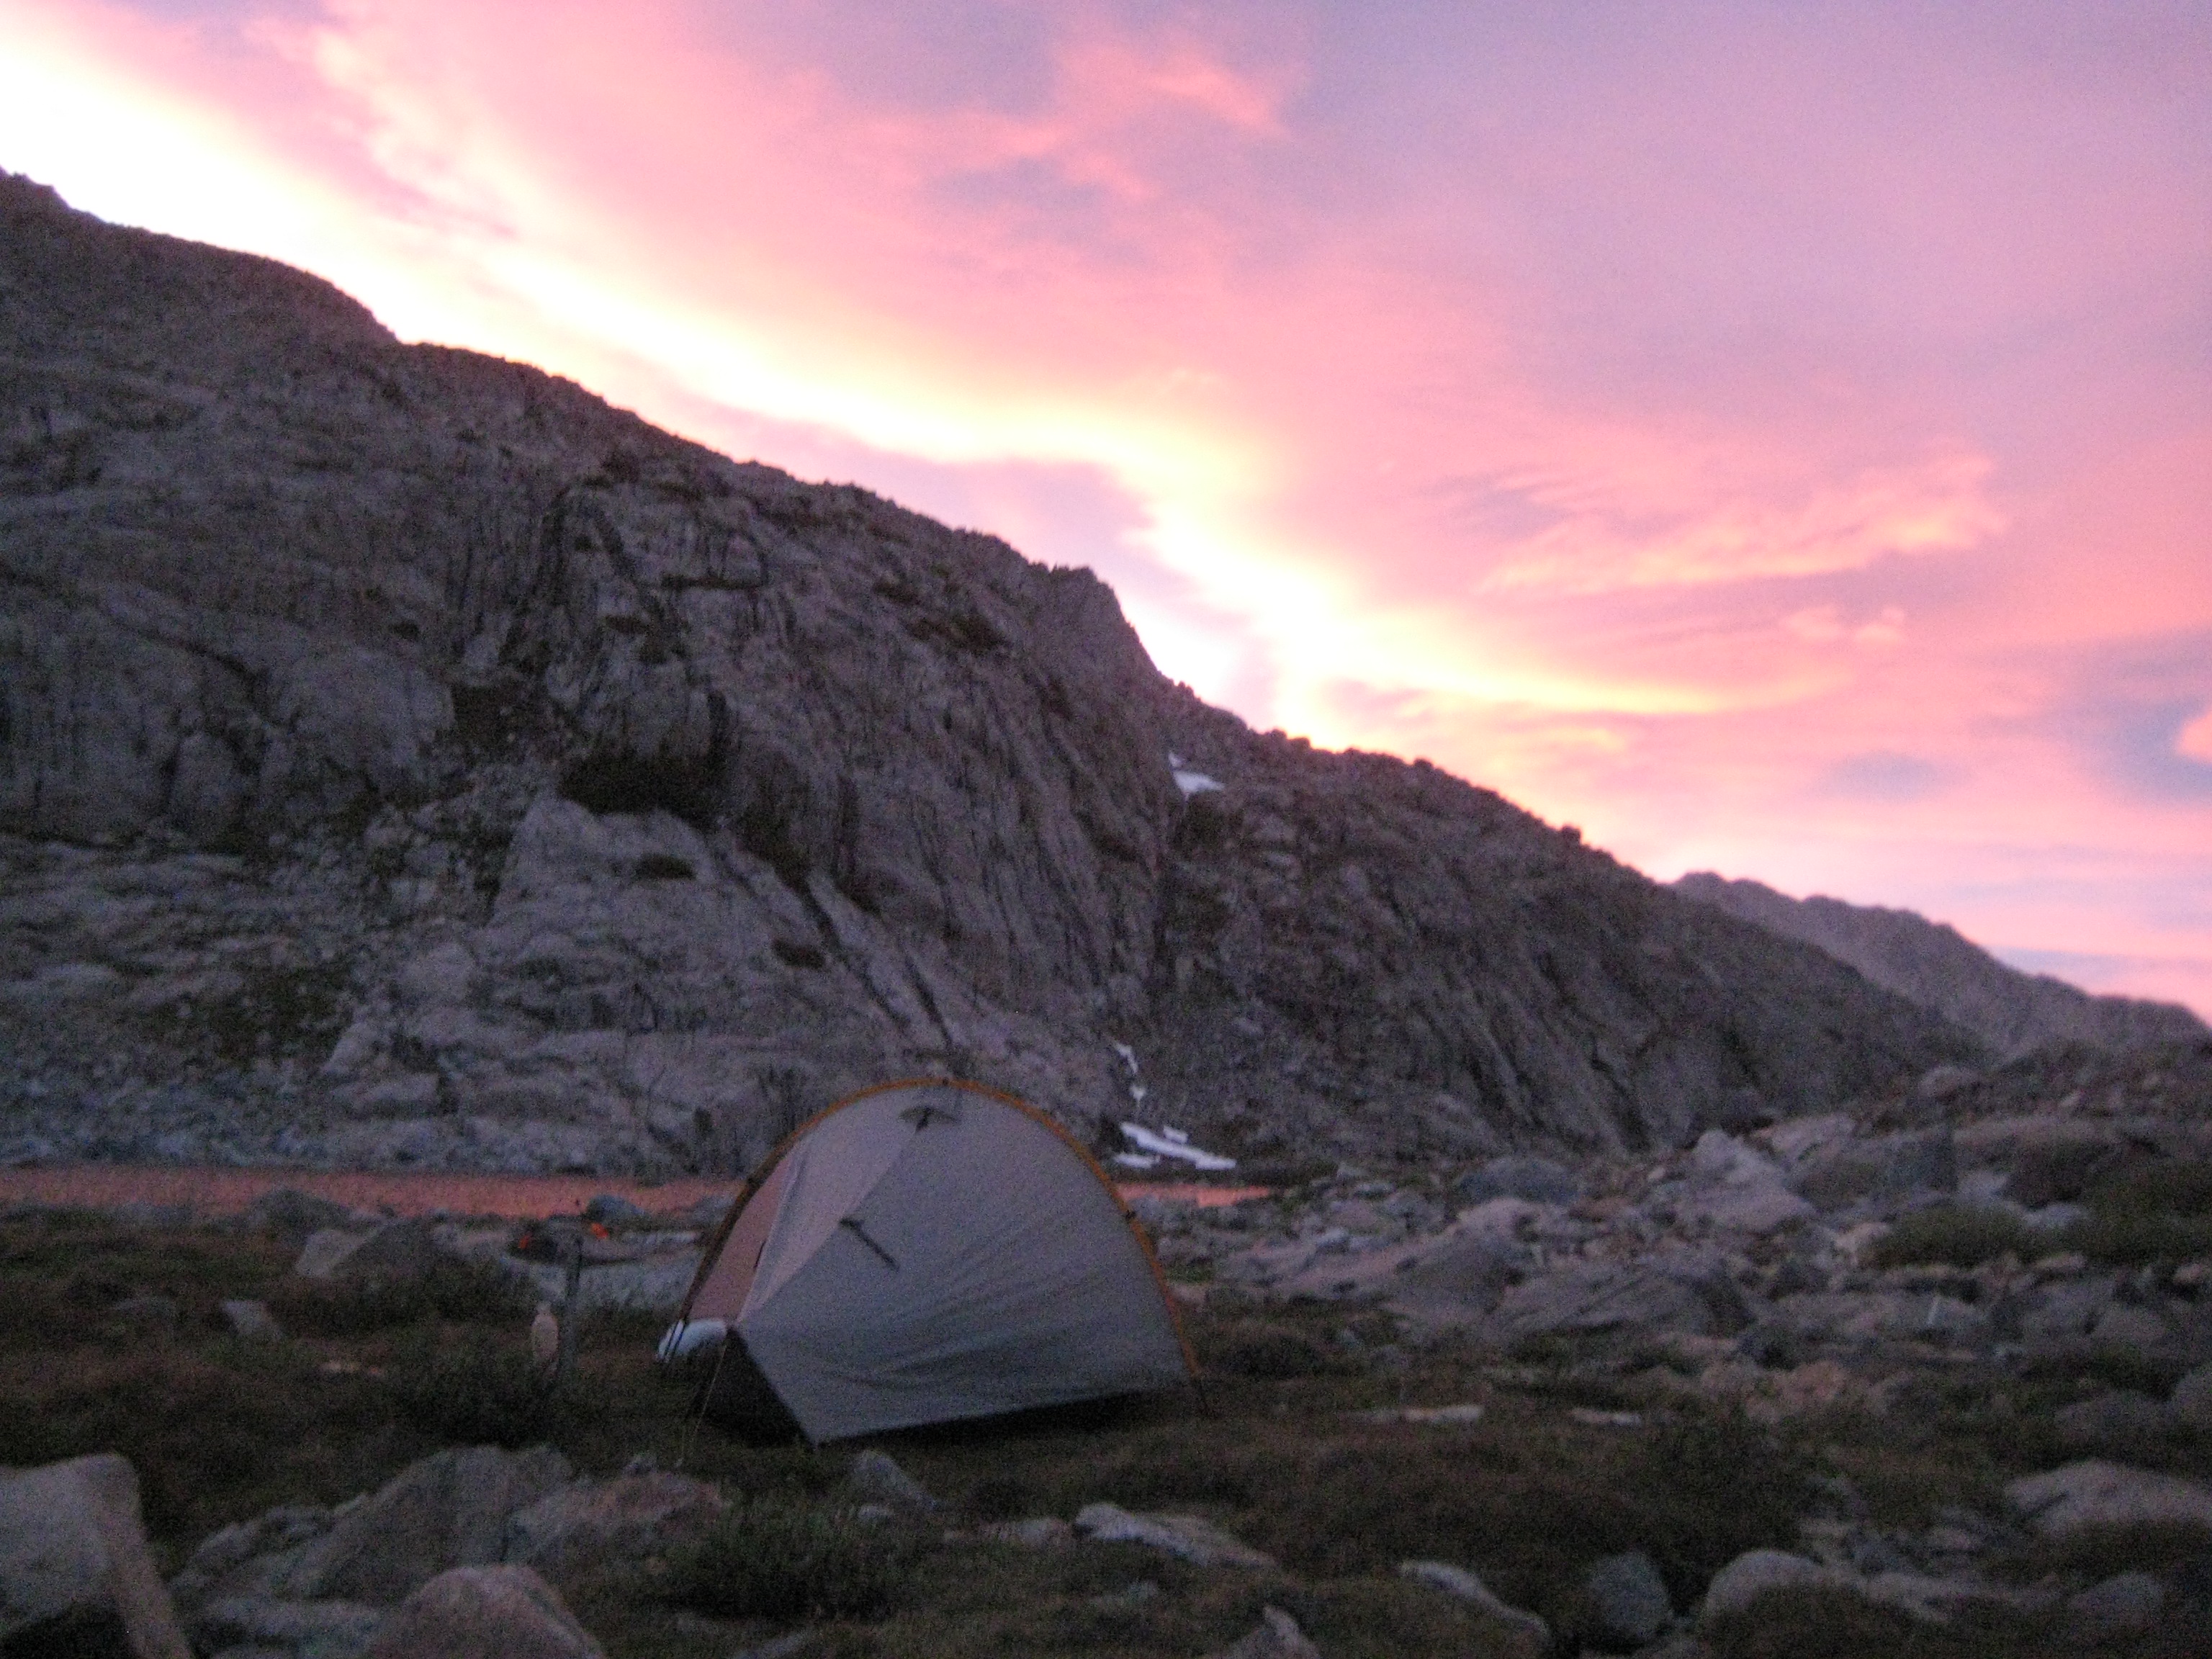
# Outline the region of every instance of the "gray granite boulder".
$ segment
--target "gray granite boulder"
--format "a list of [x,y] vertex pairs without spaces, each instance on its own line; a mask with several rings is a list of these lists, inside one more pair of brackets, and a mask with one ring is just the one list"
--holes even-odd
[[365,1659],[603,1659],[603,1650],[572,1614],[555,1589],[528,1566],[509,1565],[458,1567],[440,1575],[415,1591],[386,1619],[365,1651]]
[[557,1488],[511,1515],[505,1529],[503,1559],[527,1565],[559,1582],[599,1567],[635,1565],[672,1553],[698,1540],[724,1512],[725,1503],[717,1487],[672,1472],[655,1472],[577,1482]]
[[1840,1588],[1850,1584],[1850,1576],[1804,1557],[1771,1548],[1747,1552],[1730,1561],[1709,1583],[1699,1615],[1706,1620],[1738,1613],[1749,1609],[1760,1597],[1778,1591]]
[[1591,1625],[1584,1638],[1610,1650],[1642,1648],[1655,1641],[1674,1619],[1674,1607],[1665,1583],[1650,1556],[1640,1551],[1607,1556],[1591,1565],[1583,1574],[1583,1590]]
[[135,1471],[124,1457],[104,1453],[0,1474],[0,1649],[10,1654],[117,1651],[141,1659],[189,1659],[190,1650],[146,1544]]
[[407,1468],[380,1488],[332,1511],[289,1509],[225,1529],[204,1542],[177,1580],[178,1595],[192,1605],[219,1601],[343,1601],[389,1607],[434,1577],[453,1566],[495,1563],[504,1559],[510,1518],[571,1481],[574,1472],[562,1455],[546,1446],[515,1453],[489,1446],[441,1451]]
[[1637,1263],[1579,1262],[1532,1277],[1504,1293],[1491,1322],[1502,1340],[1515,1341],[1545,1334],[1615,1331],[1671,1331],[1696,1335],[1731,1335],[1751,1323],[1749,1303],[1723,1263],[1712,1258],[1687,1254],[1652,1256]]

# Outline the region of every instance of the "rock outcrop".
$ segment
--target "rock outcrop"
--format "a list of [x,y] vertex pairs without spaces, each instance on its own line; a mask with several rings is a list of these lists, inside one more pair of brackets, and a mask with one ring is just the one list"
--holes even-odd
[[2072,1042],[2120,1050],[2202,1039],[2209,1034],[2204,1023],[2179,1005],[2118,996],[2094,996],[2054,978],[2011,969],[1947,925],[1929,921],[1915,912],[1852,904],[1820,895],[1797,901],[1758,882],[1694,872],[1673,883],[1674,890],[1784,937],[1813,944],[1880,986],[1923,1006],[1972,1032],[2003,1058],[2013,1059],[2044,1045]]
[[1489,793],[1431,768],[1254,732],[1158,676],[1104,585],[877,499],[708,453],[527,367],[395,340],[361,307],[319,281],[269,262],[99,223],[22,179],[0,184],[0,1156],[659,1171],[742,1167],[827,1100],[888,1075],[957,1070],[1039,1099],[1085,1130],[1125,1115],[1167,1119],[1248,1158],[1472,1156],[1516,1145],[1636,1149],[1830,1104],[1981,1048],[1973,1037],[1814,951],[1681,898]]

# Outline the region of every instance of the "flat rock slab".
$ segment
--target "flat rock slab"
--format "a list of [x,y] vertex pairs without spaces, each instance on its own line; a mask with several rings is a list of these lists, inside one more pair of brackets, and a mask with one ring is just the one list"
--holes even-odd
[[2193,1523],[2212,1530],[2212,1487],[2186,1479],[2097,1460],[2087,1460],[2012,1481],[2005,1489],[2008,1500],[2025,1515],[2036,1530],[2048,1536],[2061,1536],[2090,1527],[2158,1523]]
[[1201,1566],[1228,1566],[1256,1570],[1275,1570],[1279,1565],[1271,1558],[1200,1517],[1179,1515],[1131,1512],[1109,1503],[1086,1504],[1074,1517],[1074,1528],[1095,1542],[1136,1542]]

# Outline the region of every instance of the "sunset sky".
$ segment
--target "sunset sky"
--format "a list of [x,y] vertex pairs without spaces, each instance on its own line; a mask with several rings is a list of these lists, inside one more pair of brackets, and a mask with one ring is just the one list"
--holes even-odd
[[2199,0],[1870,0],[1014,3],[988,1],[0,0],[0,161],[104,217],[276,256],[338,283],[401,335],[540,363],[716,448],[878,492],[1110,580],[1163,670],[1261,726],[1436,761],[1662,877],[1704,867],[1944,919],[2016,963],[2212,1011],[2212,7]]

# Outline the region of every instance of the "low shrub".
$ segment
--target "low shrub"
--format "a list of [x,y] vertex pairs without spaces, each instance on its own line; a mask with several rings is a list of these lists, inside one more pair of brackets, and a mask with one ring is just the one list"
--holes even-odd
[[1200,1332],[1200,1358],[1208,1370],[1231,1376],[1265,1381],[1282,1381],[1323,1376],[1346,1367],[1341,1357],[1332,1353],[1316,1337],[1291,1324],[1257,1320],[1244,1320]]
[[492,1262],[475,1258],[450,1257],[440,1260],[420,1275],[329,1285],[289,1281],[271,1294],[271,1306],[286,1329],[307,1336],[346,1337],[441,1320],[460,1323],[518,1327],[529,1318],[536,1300],[532,1285]]
[[386,1380],[398,1416],[447,1443],[517,1448],[555,1438],[566,1420],[580,1409],[574,1384],[556,1392],[524,1348],[476,1333],[446,1340],[424,1331],[403,1346],[386,1370]]
[[735,1504],[702,1542],[672,1566],[671,1598],[700,1611],[723,1617],[865,1619],[878,1616],[896,1604],[911,1580],[919,1547],[913,1535],[895,1525],[863,1523],[849,1508],[762,1494]]
[[2142,1266],[2155,1262],[2175,1262],[2212,1255],[2212,1218],[2134,1206],[2124,1200],[2106,1200],[2101,1203],[2093,1200],[2092,1214],[2062,1232],[2063,1248],[2077,1250],[2095,1261],[2114,1266]]
[[2061,1251],[2077,1251],[2096,1262],[2114,1266],[2136,1266],[2212,1255],[2212,1164],[2165,1163],[2136,1168],[2101,1181],[2087,1194],[2087,1216],[2063,1228],[2046,1231],[2032,1228],[2010,1211],[1988,1206],[1940,1205],[1907,1214],[1874,1247],[1869,1260],[1877,1267],[1942,1263],[1968,1268],[2009,1252],[2024,1260]]
[[1906,1214],[1875,1245],[1869,1257],[1873,1266],[1886,1267],[1938,1263],[1968,1268],[2008,1253],[2027,1260],[2063,1247],[2054,1234],[2037,1232],[2012,1212],[1988,1206],[1940,1205]]
[[2093,1211],[2117,1213],[2162,1213],[2181,1218],[2212,1218],[2212,1161],[2163,1159],[2127,1165],[2098,1180],[2087,1193],[2086,1200]]

